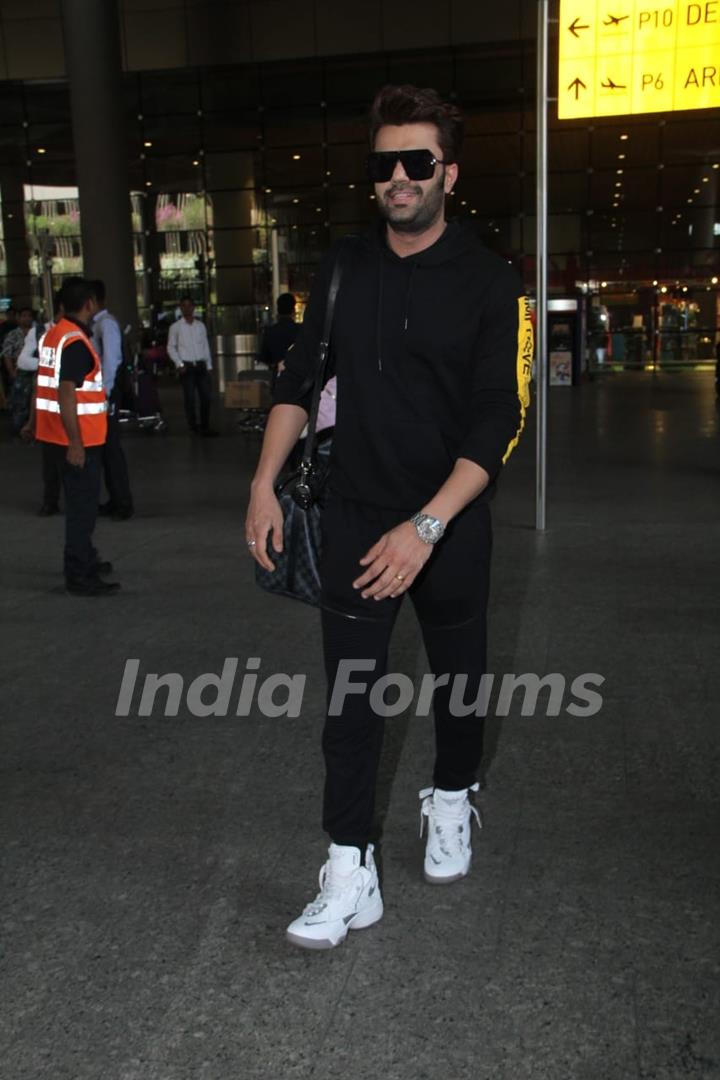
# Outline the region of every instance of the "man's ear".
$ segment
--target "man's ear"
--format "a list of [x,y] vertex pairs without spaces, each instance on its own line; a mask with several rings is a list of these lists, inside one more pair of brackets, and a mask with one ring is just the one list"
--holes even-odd
[[457,182],[458,174],[458,165],[454,163],[446,165],[445,169],[444,186],[445,194],[449,194]]

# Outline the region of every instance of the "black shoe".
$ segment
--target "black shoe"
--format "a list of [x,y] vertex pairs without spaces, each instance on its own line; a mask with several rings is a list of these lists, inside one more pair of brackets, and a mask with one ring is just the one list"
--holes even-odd
[[115,512],[115,508],[111,500],[99,505],[97,510],[98,516],[111,516]]
[[130,506],[128,507],[119,507],[113,510],[110,516],[113,521],[129,520],[134,515],[134,508]]
[[99,561],[95,564],[94,573],[102,576],[110,574],[113,572],[113,566],[111,562],[107,561]]
[[105,582],[98,576],[81,579],[70,579],[66,580],[66,586],[68,593],[75,595],[86,596],[103,596],[112,594],[116,592],[121,588],[118,582]]
[[45,517],[53,516],[60,513],[58,504],[47,504],[43,503],[38,510],[38,516]]

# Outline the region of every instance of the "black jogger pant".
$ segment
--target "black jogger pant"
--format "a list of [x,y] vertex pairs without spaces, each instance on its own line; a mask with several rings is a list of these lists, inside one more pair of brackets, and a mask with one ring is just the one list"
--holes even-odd
[[[323,734],[326,776],[322,825],[335,843],[363,848],[371,837],[377,774],[384,733],[384,717],[370,706],[373,683],[386,674],[389,639],[403,598],[365,601],[351,584],[363,571],[358,561],[383,534],[408,518],[409,514],[366,506],[332,495],[323,514],[322,599],[322,625],[325,666],[328,685],[328,713]],[[454,675],[467,676],[460,699],[469,705],[477,699],[486,665],[486,618],[492,538],[489,507],[478,501],[456,516],[408,592],[419,620],[432,676],[450,675],[449,683],[435,688],[433,703],[435,719],[436,756],[433,783],[444,790],[461,790],[474,784],[482,755],[483,717],[461,715],[451,705]],[[374,661],[373,670],[352,670],[353,662]],[[363,692],[342,693],[349,683],[366,686]]]

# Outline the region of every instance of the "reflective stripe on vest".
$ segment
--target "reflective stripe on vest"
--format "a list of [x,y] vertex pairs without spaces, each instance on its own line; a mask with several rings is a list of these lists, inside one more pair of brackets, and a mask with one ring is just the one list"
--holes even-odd
[[88,350],[93,360],[92,368],[80,386],[75,388],[76,409],[80,434],[84,447],[101,445],[105,442],[107,430],[107,401],[102,378],[101,361],[89,337],[80,327],[66,319],[60,319],[41,339],[39,347],[39,360],[36,384],[36,436],[40,441],[68,445],[69,441],[60,413],[59,391],[62,353],[66,345],[80,340]]

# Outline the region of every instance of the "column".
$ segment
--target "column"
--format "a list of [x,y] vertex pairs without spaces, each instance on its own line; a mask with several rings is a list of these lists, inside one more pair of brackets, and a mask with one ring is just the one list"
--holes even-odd
[[69,83],[76,166],[79,194],[85,276],[103,279],[106,285],[109,307],[124,327],[128,323],[135,327],[138,321],[125,120],[118,11],[115,0],[61,0],[67,74]]

